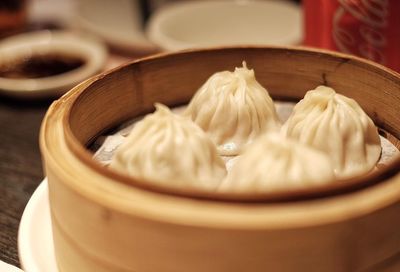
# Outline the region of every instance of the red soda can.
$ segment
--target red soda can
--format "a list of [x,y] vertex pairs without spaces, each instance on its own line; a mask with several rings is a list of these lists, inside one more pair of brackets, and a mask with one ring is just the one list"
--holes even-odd
[[400,0],[303,0],[303,4],[305,21],[305,45],[335,50],[355,55],[372,60],[400,72]]

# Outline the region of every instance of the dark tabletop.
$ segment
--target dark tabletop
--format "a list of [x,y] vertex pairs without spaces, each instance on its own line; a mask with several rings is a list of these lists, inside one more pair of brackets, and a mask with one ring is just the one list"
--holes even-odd
[[34,101],[16,100],[0,96],[0,259],[8,263],[19,266],[17,243],[18,228],[22,213],[31,195],[43,179],[43,175],[41,159],[38,141],[39,131],[41,122],[47,109],[52,101]]

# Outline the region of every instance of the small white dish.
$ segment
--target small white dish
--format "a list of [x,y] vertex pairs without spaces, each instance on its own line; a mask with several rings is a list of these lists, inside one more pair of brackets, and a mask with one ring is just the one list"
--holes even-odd
[[19,227],[18,240],[18,247],[19,257],[22,268],[25,272],[58,272],[54,251],[49,203],[48,198],[48,188],[47,179],[44,179],[35,191],[29,201],[23,213]]
[[2,261],[0,261],[0,271],[3,272],[23,272],[23,271],[16,267],[8,264]]
[[94,34],[102,39],[113,48],[140,54],[156,51],[156,46],[147,39],[143,30],[143,20],[140,12],[139,1],[123,0],[81,0],[77,2],[75,23],[76,27]]
[[83,65],[68,72],[52,76],[29,79],[25,78],[17,79],[0,77],[0,92],[11,96],[29,98],[37,98],[50,96],[54,97],[59,96],[75,85],[81,82],[91,76],[101,71],[104,65],[107,55],[106,47],[100,42],[94,38],[65,31],[48,31],[46,30],[21,34],[4,39],[0,41],[0,65],[9,63],[22,57],[26,58],[36,54],[63,54],[78,57],[84,61]]
[[181,2],[165,6],[151,16],[147,28],[147,32],[149,39],[162,48],[169,51],[198,47],[253,44],[251,45],[264,45],[268,44],[279,45],[290,45],[302,43],[302,19],[300,6],[287,1],[243,1],[193,1]]

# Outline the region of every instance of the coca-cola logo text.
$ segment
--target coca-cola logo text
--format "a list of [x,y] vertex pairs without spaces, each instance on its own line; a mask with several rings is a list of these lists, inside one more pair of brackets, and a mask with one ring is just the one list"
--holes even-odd
[[383,49],[387,43],[384,30],[387,26],[388,22],[388,0],[338,0],[339,6],[335,12],[333,18],[333,38],[337,47],[340,51],[357,55],[373,60],[380,63],[385,64],[386,60],[383,53]]

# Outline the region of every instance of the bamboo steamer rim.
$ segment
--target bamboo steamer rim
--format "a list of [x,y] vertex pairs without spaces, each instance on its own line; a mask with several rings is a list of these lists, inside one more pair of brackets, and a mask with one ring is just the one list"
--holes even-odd
[[[233,50],[242,48],[251,49],[260,49],[293,50],[299,52],[326,54],[332,57],[337,57],[344,58],[346,62],[350,61],[354,61],[358,64],[367,65],[371,68],[383,70],[398,81],[400,86],[400,75],[382,66],[360,58],[330,51],[312,49],[301,47],[277,47],[246,46],[241,47],[210,48],[199,50],[188,50],[172,53],[163,53],[131,62],[89,79],[74,88],[51,106],[43,123],[41,133],[41,138],[40,142],[42,150],[47,149],[46,145],[46,133],[48,128],[48,124],[47,120],[53,116],[64,106],[64,102],[69,101],[67,108],[63,108],[62,124],[66,144],[75,158],[92,171],[101,175],[108,179],[127,185],[131,186],[136,189],[171,197],[177,197],[177,199],[196,200],[211,202],[224,205],[249,205],[252,203],[261,205],[276,202],[292,205],[296,205],[296,202],[301,203],[305,200],[315,201],[330,202],[327,196],[338,197],[348,197],[348,194],[359,191],[381,183],[386,180],[395,180],[400,168],[400,158],[396,158],[388,165],[374,172],[354,178],[352,178],[326,186],[322,186],[309,189],[299,190],[281,193],[269,193],[254,195],[213,194],[193,191],[178,190],[145,183],[136,180],[128,176],[120,174],[104,167],[93,159],[91,154],[75,136],[69,124],[72,107],[83,91],[96,81],[121,68],[130,65],[135,65],[146,61],[178,55],[188,54],[195,52],[215,51],[229,49]],[[383,200],[380,205],[384,206],[396,200],[397,202],[398,195],[394,193]],[[369,207],[359,212],[366,213],[371,209],[376,210],[380,206]],[[343,217],[351,216],[351,212],[342,214]],[[55,161],[58,159],[53,157],[51,159]],[[380,195],[377,199],[384,196]]]
[[[342,179],[337,182],[314,186],[311,188],[300,188],[292,191],[272,192],[267,192],[255,194],[237,193],[205,192],[201,191],[173,188],[148,182],[140,182],[132,177],[118,173],[110,169],[104,167],[92,159],[92,154],[78,142],[69,125],[70,114],[73,107],[72,105],[67,112],[64,121],[67,143],[76,154],[78,158],[84,160],[87,164],[103,174],[109,176],[117,181],[142,187],[146,189],[158,191],[164,193],[174,194],[182,196],[196,197],[216,200],[241,201],[281,201],[296,200],[317,197],[335,195],[354,190],[364,188],[382,181],[392,176],[398,172],[400,168],[400,158],[398,157],[388,164],[377,170],[360,176]],[[396,76],[396,73],[378,64],[360,58],[326,50],[314,49],[310,49],[302,47],[285,47],[285,49],[310,52],[316,52],[349,59],[354,60],[374,66],[392,73]],[[141,62],[170,56],[183,54],[198,51],[193,49],[172,53],[163,53],[131,62],[121,67]],[[108,72],[104,73],[101,77],[118,70],[119,67]],[[211,48],[203,50],[215,50],[215,48]],[[280,49],[280,47],[270,47],[273,48]]]

